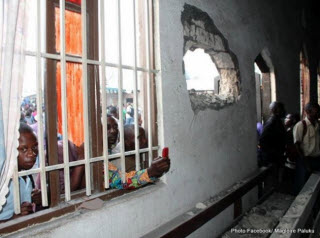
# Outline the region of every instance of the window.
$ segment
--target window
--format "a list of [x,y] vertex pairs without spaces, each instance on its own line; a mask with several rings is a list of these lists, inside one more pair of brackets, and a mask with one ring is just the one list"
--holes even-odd
[[[217,28],[212,20],[207,13],[191,5],[185,4],[184,9],[181,15],[181,20],[184,30],[184,45],[183,49],[184,53],[184,66],[183,71],[186,77],[192,109],[196,113],[202,110],[211,109],[219,110],[224,107],[239,101],[241,89],[240,84],[240,72],[236,55],[229,49],[228,42]],[[204,74],[201,79],[207,82],[205,83],[202,81],[195,82],[199,88],[211,80],[213,86],[208,90],[189,90],[189,87],[195,79],[190,79],[190,70],[188,62],[189,58],[199,57],[200,52],[202,52],[202,58],[212,73],[211,79],[204,79]]]
[[256,88],[256,102],[257,118],[257,122],[262,122],[262,107],[263,103],[262,98],[263,93],[262,88],[262,74],[257,64],[255,62],[254,65],[255,78]]
[[[129,159],[133,164],[130,168],[138,170],[149,166],[158,149],[156,120],[155,79],[157,71],[154,67],[153,32],[153,2],[149,0],[81,0],[54,0],[41,1],[28,0],[29,8],[29,23],[26,55],[22,110],[27,112],[31,108],[37,123],[37,129],[39,157],[33,169],[19,171],[16,167],[14,177],[15,188],[19,187],[19,176],[32,175],[41,185],[42,205],[53,207],[63,200],[67,201],[84,192],[80,184],[76,192],[72,192],[71,175],[77,166],[83,165],[85,171],[81,183],[87,196],[104,191],[109,188],[109,179],[102,174],[108,170],[108,161],[112,161],[122,171],[122,181],[124,181]],[[118,134],[112,145],[108,145],[108,113],[116,117]],[[125,124],[134,124],[134,147],[127,148],[125,141]],[[70,143],[78,149],[84,147],[84,159],[73,160]],[[148,138],[143,148],[139,142],[139,126],[143,128]],[[15,197],[15,212],[20,213],[19,189],[15,190],[19,192]],[[64,178],[64,187],[60,188],[61,173]],[[63,161],[59,160],[59,153],[63,153]],[[118,151],[113,151],[114,146],[119,147]]]
[[317,82],[318,94],[317,92],[318,98],[318,104],[320,104],[320,62],[319,60],[317,71]]
[[272,101],[276,101],[276,91],[275,78],[274,69],[269,51],[267,49],[263,49],[260,54],[256,57],[254,65],[256,85],[257,112],[257,120],[260,122],[264,122],[268,119],[270,115],[270,111],[269,106]]
[[304,118],[305,114],[304,108],[306,104],[310,101],[310,78],[309,65],[308,60],[306,56],[305,50],[302,50],[300,53],[300,111],[301,109],[300,113]]

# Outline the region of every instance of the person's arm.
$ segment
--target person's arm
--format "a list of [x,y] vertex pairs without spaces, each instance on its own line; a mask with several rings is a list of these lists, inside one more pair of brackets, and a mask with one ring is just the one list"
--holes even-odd
[[33,207],[32,203],[28,202],[24,202],[22,203],[20,208],[21,212],[20,214],[13,214],[13,215],[10,219],[6,220],[4,221],[6,221],[17,218],[23,216],[33,213],[34,213],[33,208]]
[[31,195],[32,202],[36,204],[37,206],[41,206],[42,202],[41,194],[41,190],[36,188],[32,190]]
[[299,123],[297,123],[293,129],[293,133],[294,143],[296,147],[297,152],[300,158],[304,158],[304,154],[302,149],[301,147],[303,140],[303,125],[300,121]]
[[138,171],[132,171],[128,173],[126,173],[125,179],[125,183],[122,183],[121,177],[121,173],[119,169],[111,163],[109,161],[109,170],[108,174],[109,178],[109,184],[110,188],[123,189],[132,189],[137,188],[148,183],[154,182],[155,181],[151,178],[149,176],[146,169]]
[[0,223],[2,223],[19,217],[27,215],[34,212],[33,210],[33,206],[32,203],[28,202],[24,202],[22,203],[20,208],[21,212],[20,214],[14,214],[13,212],[13,214],[10,218],[5,220],[1,220]]
[[71,191],[73,191],[77,190],[80,186],[84,173],[84,165],[80,165],[75,167],[70,174],[70,187]]
[[34,212],[33,210],[33,206],[32,203],[28,202],[23,202],[21,205],[21,211],[20,215],[22,216],[27,215]]
[[[84,175],[85,168],[84,165],[79,165],[81,166],[75,166],[77,167],[73,168],[71,173],[70,174],[70,187],[71,191],[75,191],[75,190],[79,189],[80,186],[82,182]],[[72,151],[75,156],[73,157],[76,157],[75,160],[80,160],[84,159],[84,144],[83,144],[78,147],[74,145],[69,147],[69,148],[73,150],[74,151]]]
[[295,144],[296,150],[298,154],[298,155],[300,158],[304,158],[304,154],[301,148],[301,142],[297,141]]
[[150,183],[154,182],[157,178],[162,176],[162,174],[168,171],[170,167],[170,159],[168,158],[164,158],[166,159],[161,158],[156,160],[152,162],[150,168],[141,170],[139,171],[132,171],[128,173],[126,173],[126,176],[125,183],[122,183],[121,178],[121,173],[118,168],[111,163],[109,163],[109,170],[108,174],[109,178],[109,182],[110,188],[125,189],[134,189],[144,185],[148,183]]

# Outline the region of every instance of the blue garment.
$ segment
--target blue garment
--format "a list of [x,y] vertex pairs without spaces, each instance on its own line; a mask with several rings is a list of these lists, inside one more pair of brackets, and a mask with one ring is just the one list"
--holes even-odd
[[128,117],[127,119],[126,117],[125,125],[132,124],[134,124],[134,118],[132,117]]
[[259,139],[262,134],[263,130],[263,126],[261,122],[257,122],[257,134]]
[[[12,180],[10,180],[9,185],[9,192],[7,196],[7,200],[5,205],[0,213],[0,221],[9,219],[13,216],[14,212],[14,205],[13,184]],[[31,202],[31,193],[33,188],[31,180],[27,175],[26,182],[23,178],[19,177],[20,193],[20,205],[24,202]]]
[[35,123],[35,121],[33,117],[34,116],[25,116],[25,120],[29,126],[30,125],[31,125]]

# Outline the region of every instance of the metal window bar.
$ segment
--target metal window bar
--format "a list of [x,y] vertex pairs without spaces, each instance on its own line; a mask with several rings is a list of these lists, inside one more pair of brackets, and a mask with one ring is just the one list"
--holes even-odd
[[[41,57],[46,59],[61,60],[61,59],[60,55],[48,53],[41,53]],[[70,56],[66,55],[66,61],[74,63],[82,63],[82,59],[80,57],[74,56]],[[137,71],[145,72],[149,72],[150,71],[153,73],[159,73],[159,70],[143,68],[144,67],[136,67]],[[96,65],[102,65],[103,62],[89,59],[87,59],[87,63],[89,64]],[[104,62],[105,66],[110,67],[117,68],[120,66],[119,65],[114,63]],[[122,69],[134,70],[136,68],[135,67],[122,64]],[[28,56],[36,56],[36,52],[26,51],[25,50],[25,54]]]
[[147,96],[148,116],[148,137],[149,157],[149,161],[148,159],[149,166],[151,165],[153,157],[152,148],[152,129],[151,102],[151,75],[152,73],[150,69],[151,65],[151,61],[150,38],[150,21],[149,4],[149,0],[145,0],[145,9],[146,7],[145,16],[146,20],[145,21],[147,22],[146,27],[146,36],[147,42],[146,40],[147,56],[147,67],[148,71],[147,78]]
[[[34,174],[41,172],[41,169],[39,168],[34,168],[36,169],[32,169],[18,172],[19,177],[20,176],[24,176]],[[64,164],[58,164],[56,165],[46,166],[45,169],[46,172],[62,169],[64,168]],[[83,160],[77,160],[79,161],[75,161],[69,162],[69,167],[72,167],[85,164],[85,161]],[[89,159],[90,163],[102,161],[104,161],[104,157],[102,156],[98,157],[91,158]],[[116,153],[118,154],[108,155],[109,159],[122,159],[120,158],[121,154],[120,153]],[[125,152],[124,155],[127,156],[132,155],[136,153],[136,151],[127,151],[129,152]],[[144,153],[149,151],[149,148],[139,149],[139,153]],[[152,149],[152,151],[156,151],[160,148],[158,146],[154,146]]]
[[19,183],[18,166],[18,159],[15,159],[14,166],[13,182],[14,188],[14,209],[16,214],[19,214],[21,212],[20,205],[20,188]]
[[60,40],[61,72],[61,91],[62,113],[62,117],[63,139],[63,151],[64,173],[65,195],[65,200],[68,201],[71,199],[70,180],[69,158],[68,137],[67,113],[67,101],[66,78],[66,54],[65,31],[65,0],[60,0],[60,32],[61,32],[60,36]]
[[85,159],[85,170],[86,190],[86,194],[87,196],[91,195],[91,175],[90,164],[89,143],[89,119],[88,96],[88,92],[87,88],[88,83],[87,74],[87,66],[88,62],[87,57],[87,21],[86,16],[87,18],[86,9],[86,0],[82,0],[84,1],[81,1],[81,7],[82,29],[82,64],[83,70],[82,68],[83,86],[83,101],[84,123],[84,135],[85,141],[84,145]]
[[138,138],[139,134],[138,117],[138,105],[137,86],[137,42],[136,37],[137,39],[136,26],[136,7],[135,0],[131,0],[133,1],[133,25],[134,53],[134,116],[135,120],[134,121],[135,141],[135,153],[136,171],[140,170],[141,166],[140,164],[140,160],[139,147],[140,147]]
[[45,168],[46,164],[45,160],[44,147],[43,119],[42,114],[43,116],[42,106],[43,102],[42,101],[43,96],[42,94],[42,90],[41,67],[41,54],[40,56],[41,48],[41,34],[40,11],[40,0],[37,0],[37,41],[36,68],[37,90],[37,111],[39,116],[38,119],[38,141],[39,155],[38,153],[40,164],[40,178],[41,188],[42,206],[48,206],[48,197],[46,181],[46,173]]
[[[26,170],[18,172],[18,176],[23,176],[35,174],[41,172],[41,168],[36,168],[34,169]],[[48,172],[56,170],[63,169],[64,168],[64,164],[58,164],[56,165],[46,166],[45,168],[45,172]],[[75,161],[69,162],[69,166],[70,168],[75,166],[84,165],[85,165],[86,162],[83,160],[77,160],[79,161]],[[104,161],[105,157],[103,156],[98,157],[90,158],[89,161],[91,163],[102,161]],[[121,154],[120,153],[116,153],[118,154],[108,155],[109,160],[110,159],[122,159],[120,158]],[[125,152],[124,155],[127,156],[132,155],[136,153],[136,151],[127,151],[129,152]],[[145,153],[149,151],[149,148],[143,148],[145,149],[141,149],[137,152],[141,153]],[[152,146],[152,151],[156,151],[160,148],[158,146],[154,146],[153,148]]]
[[121,1],[119,0],[117,2],[117,10],[118,14],[117,18],[118,36],[118,57],[119,55],[118,70],[119,74],[118,75],[118,93],[119,111],[120,131],[120,151],[121,157],[120,155],[121,161],[121,176],[122,182],[125,182],[125,173],[126,171],[125,167],[124,144],[124,134],[123,113],[122,115],[123,107],[123,99],[122,95],[123,83],[122,59],[121,34]]
[[101,81],[102,102],[103,134],[103,147],[104,169],[104,174],[105,172],[104,181],[104,185],[106,189],[109,188],[109,183],[108,172],[109,168],[108,163],[109,162],[108,155],[108,150],[107,129],[107,113],[106,109],[107,101],[106,95],[105,88],[107,84],[106,79],[106,74],[105,53],[105,27],[104,23],[105,19],[104,14],[104,0],[100,0],[100,39],[101,71],[101,76],[102,74]]

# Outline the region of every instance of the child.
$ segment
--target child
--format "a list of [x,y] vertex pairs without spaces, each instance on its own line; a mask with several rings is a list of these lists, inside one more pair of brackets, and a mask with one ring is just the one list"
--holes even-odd
[[[38,144],[37,139],[30,126],[24,123],[20,123],[19,133],[20,132],[18,151],[18,171],[27,170],[31,169],[35,163],[38,155]],[[25,177],[19,177],[20,193],[21,215],[27,215],[34,212],[35,202],[37,205],[41,203],[41,194],[39,190],[33,190],[34,184],[31,176],[27,176]],[[13,188],[13,184],[12,179],[9,183],[9,192],[7,196],[7,200],[5,205],[0,213],[0,221],[7,220],[14,217],[14,207]]]

